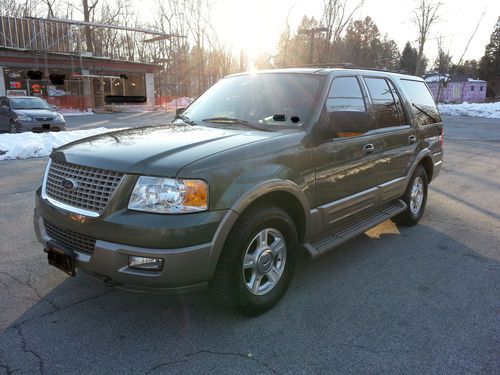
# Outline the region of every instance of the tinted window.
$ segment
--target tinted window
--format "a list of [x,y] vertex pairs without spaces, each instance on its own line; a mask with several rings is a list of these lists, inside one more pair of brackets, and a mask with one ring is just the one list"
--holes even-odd
[[269,127],[290,126],[297,127],[307,120],[313,108],[313,104],[322,82],[322,77],[306,74],[266,73],[252,75],[248,74],[222,79],[204,93],[182,113],[197,123],[202,123],[203,119],[218,117],[226,117],[235,118]]
[[401,80],[401,84],[407,93],[412,103],[412,110],[419,124],[423,125],[441,122],[440,116],[433,98],[425,83],[421,81],[405,80]]
[[354,77],[337,77],[332,83],[326,103],[327,112],[342,111],[366,111],[365,105],[361,89],[359,85],[358,80]]
[[366,83],[372,100],[376,120],[377,128],[380,128],[405,125],[404,119],[399,98],[395,91],[394,87],[390,87],[388,81],[384,78],[365,78]]

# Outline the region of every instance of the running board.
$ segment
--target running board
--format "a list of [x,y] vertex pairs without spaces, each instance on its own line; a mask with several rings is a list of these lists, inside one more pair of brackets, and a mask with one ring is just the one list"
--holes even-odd
[[407,209],[406,203],[401,200],[395,200],[376,213],[352,225],[340,229],[334,232],[313,241],[305,243],[304,246],[311,255],[314,258],[351,239],[363,233]]

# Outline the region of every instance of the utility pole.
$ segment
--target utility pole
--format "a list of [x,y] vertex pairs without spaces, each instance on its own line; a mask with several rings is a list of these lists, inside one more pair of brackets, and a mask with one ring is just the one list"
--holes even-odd
[[328,30],[328,28],[324,27],[315,27],[317,28],[305,29],[300,29],[298,32],[299,35],[309,35],[309,64],[313,64],[314,40],[316,34],[329,31]]

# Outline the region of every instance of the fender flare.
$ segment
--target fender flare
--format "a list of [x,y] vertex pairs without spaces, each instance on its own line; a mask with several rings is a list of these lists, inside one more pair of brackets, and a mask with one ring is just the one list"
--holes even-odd
[[268,181],[263,182],[256,185],[239,198],[228,210],[226,214],[220,223],[215,233],[212,241],[209,265],[208,273],[210,278],[212,278],[217,266],[219,258],[227,238],[234,225],[242,213],[254,202],[261,197],[273,192],[286,192],[294,195],[298,200],[303,208],[306,219],[306,233],[308,232],[307,223],[311,221],[306,218],[310,215],[310,205],[305,195],[298,185],[288,180],[273,179]]
[[405,184],[405,191],[414,172],[417,167],[425,157],[430,157],[430,158],[432,162],[432,166],[434,169],[434,160],[432,152],[427,148],[425,148],[418,153],[410,167],[407,174]]

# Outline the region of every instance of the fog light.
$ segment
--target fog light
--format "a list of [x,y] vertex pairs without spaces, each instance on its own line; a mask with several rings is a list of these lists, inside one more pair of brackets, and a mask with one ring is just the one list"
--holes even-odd
[[163,268],[164,260],[160,258],[154,258],[135,256],[129,256],[129,267],[136,269],[150,271],[161,271]]

